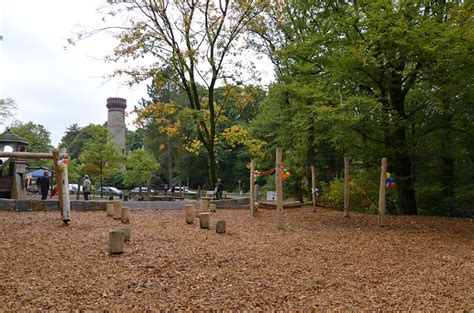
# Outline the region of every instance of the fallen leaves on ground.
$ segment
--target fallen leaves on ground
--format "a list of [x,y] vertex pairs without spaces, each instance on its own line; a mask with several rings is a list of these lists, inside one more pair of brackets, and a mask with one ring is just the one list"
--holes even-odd
[[377,228],[377,216],[354,214],[344,219],[341,212],[318,209],[296,209],[285,211],[285,230],[277,230],[276,211],[259,211],[258,216],[252,218],[247,210],[221,210],[211,216],[211,226],[219,220],[226,220],[227,232],[219,235],[213,230],[200,229],[197,220],[191,226],[185,223],[184,211],[135,211],[131,213],[131,241],[125,244],[125,253],[111,256],[107,253],[109,231],[122,223],[105,216],[106,212],[72,212],[70,226],[63,226],[58,213],[50,212],[17,213],[0,212],[0,310],[120,310],[167,309],[176,310],[189,309],[264,310],[275,309],[290,311],[306,309],[373,310],[474,310],[474,224],[472,220],[451,218],[387,216],[387,227]]

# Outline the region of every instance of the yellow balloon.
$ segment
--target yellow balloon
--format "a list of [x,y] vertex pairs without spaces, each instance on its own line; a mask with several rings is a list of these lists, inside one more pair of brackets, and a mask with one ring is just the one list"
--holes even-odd
[[388,172],[386,172],[386,178],[391,178],[391,174]]

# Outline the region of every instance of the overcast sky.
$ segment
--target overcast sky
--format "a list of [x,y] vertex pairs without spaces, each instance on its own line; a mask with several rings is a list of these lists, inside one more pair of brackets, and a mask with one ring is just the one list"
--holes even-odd
[[[122,97],[127,99],[128,113],[141,98],[146,98],[146,83],[131,87],[124,84],[124,79],[115,79],[107,81],[104,77],[112,73],[115,65],[102,62],[103,57],[111,52],[116,43],[110,35],[103,33],[79,42],[74,46],[68,46],[67,40],[80,30],[100,28],[102,16],[97,10],[107,2],[103,0],[46,0],[38,1],[0,0],[0,35],[4,37],[0,44],[0,98],[10,97],[15,100],[18,108],[15,119],[25,123],[30,121],[44,125],[51,134],[52,144],[57,146],[67,127],[75,123],[81,127],[91,124],[103,124],[107,118],[106,98],[111,97]],[[257,66],[263,78],[263,83],[267,83],[273,78],[271,62],[258,59]],[[134,116],[129,116],[126,121],[129,128],[134,129],[132,122]],[[255,59],[251,57],[240,54],[241,59]],[[0,132],[10,123],[0,126]]]
[[[82,127],[91,123],[102,124],[107,118],[106,98],[116,96],[126,98],[128,106],[127,111],[131,110],[141,97],[146,97],[145,85],[130,88],[117,79],[110,81],[102,78],[113,71],[113,66],[99,60],[113,48],[114,41],[105,34],[90,38],[79,43],[74,47],[64,48],[67,44],[67,39],[72,37],[73,32],[80,29],[79,24],[91,26],[100,25],[101,16],[96,10],[104,2],[100,0],[84,0],[80,1],[64,0],[23,1],[13,0],[0,0],[0,35],[4,37],[0,44],[0,98],[12,97],[18,106],[15,118],[22,122],[32,122],[44,125],[51,135],[53,145],[57,145],[69,125],[76,123]],[[130,128],[132,118],[128,117],[127,121]],[[6,125],[2,125],[0,131],[4,129]]]

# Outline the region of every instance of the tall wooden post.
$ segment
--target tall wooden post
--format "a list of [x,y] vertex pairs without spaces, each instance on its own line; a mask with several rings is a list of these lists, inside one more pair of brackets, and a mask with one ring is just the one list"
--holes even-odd
[[278,229],[283,229],[283,200],[282,179],[281,175],[282,155],[282,149],[278,147],[276,148],[275,179],[276,186],[277,200],[277,213]]
[[350,196],[349,173],[349,156],[344,156],[344,217],[349,217]]
[[378,225],[381,227],[385,226],[384,221],[385,210],[386,198],[386,184],[387,162],[387,158],[382,158],[381,169],[380,183],[379,194],[379,210]]
[[54,170],[55,172],[56,185],[58,196],[58,203],[59,209],[61,213],[61,216],[63,216],[63,209],[62,184],[62,174],[58,167],[59,155],[59,150],[54,148],[53,153]]
[[250,171],[250,207],[251,215],[254,216],[255,216],[255,202],[254,204],[255,198],[255,184],[254,179],[255,165],[255,161],[253,160],[251,160]]
[[316,195],[315,190],[316,186],[316,182],[315,167],[313,166],[311,166],[311,180],[312,184],[311,188],[312,200],[314,211],[316,207]]
[[61,171],[62,179],[62,219],[65,224],[67,224],[70,220],[70,203],[69,190],[68,175],[68,171],[67,166]]
[[[70,202],[69,193],[68,172],[68,168],[66,165],[63,170],[61,172],[61,180],[62,186],[61,190],[62,196],[61,194],[62,204],[62,218],[64,223],[67,224],[70,220]],[[62,147],[61,152],[62,155],[66,155],[66,149]],[[59,183],[57,183],[58,187]]]

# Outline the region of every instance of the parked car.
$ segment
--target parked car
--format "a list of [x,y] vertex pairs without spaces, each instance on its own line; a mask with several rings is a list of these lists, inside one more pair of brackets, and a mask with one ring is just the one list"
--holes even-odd
[[70,184],[68,185],[69,191],[76,191],[74,192],[78,191],[78,184]]
[[108,195],[112,195],[119,196],[123,195],[123,192],[114,187],[103,186],[99,188],[98,188],[96,192],[98,194],[102,193]]
[[[135,188],[130,191],[134,193],[139,193],[140,191],[140,187],[135,187]],[[147,187],[141,187],[141,189],[142,193],[146,193],[147,191]],[[152,189],[150,189],[151,194],[152,193],[155,193],[156,191]]]
[[197,193],[197,191],[193,191],[188,189],[188,188],[183,186],[182,185],[181,190],[179,186],[176,186],[174,190],[174,193],[178,193],[183,192],[185,194],[196,195]]

